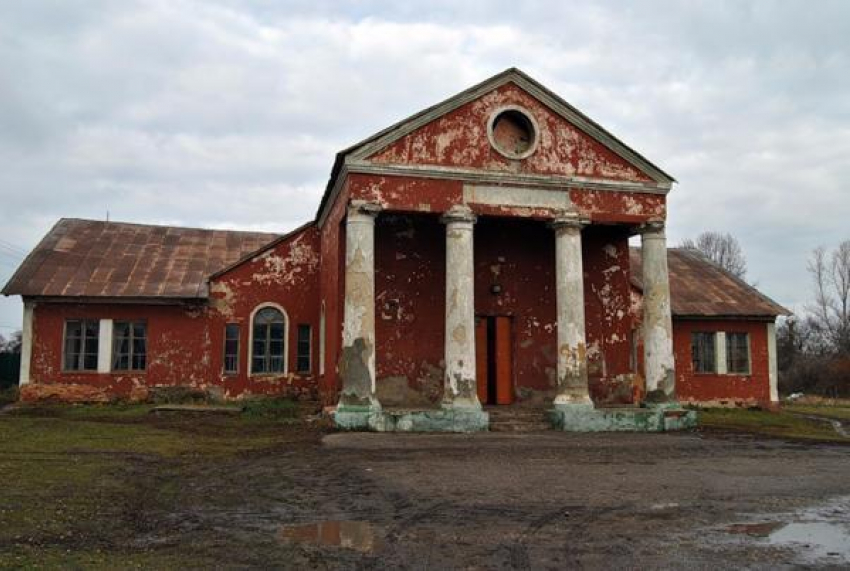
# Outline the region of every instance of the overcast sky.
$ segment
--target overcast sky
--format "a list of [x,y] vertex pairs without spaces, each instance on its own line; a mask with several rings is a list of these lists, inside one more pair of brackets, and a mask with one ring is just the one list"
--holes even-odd
[[[156,223],[283,232],[313,217],[336,151],[512,65],[524,69],[679,180],[670,197],[669,240],[671,245],[707,229],[732,232],[741,242],[749,263],[748,278],[781,303],[800,310],[810,295],[806,261],[811,249],[850,237],[850,1],[566,2],[424,2],[419,8],[408,2],[153,1],[131,2],[0,0],[0,281],[5,282],[21,259],[17,252],[30,250],[59,217],[79,217]],[[0,299],[0,333],[9,334],[22,320],[18,298]]]

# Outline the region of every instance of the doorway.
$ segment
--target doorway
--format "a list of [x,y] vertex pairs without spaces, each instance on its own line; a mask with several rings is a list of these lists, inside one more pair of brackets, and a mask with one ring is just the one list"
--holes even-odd
[[507,316],[493,316],[481,315],[476,317],[476,362],[477,392],[479,400],[483,404],[507,405],[513,403],[513,388],[512,319]]

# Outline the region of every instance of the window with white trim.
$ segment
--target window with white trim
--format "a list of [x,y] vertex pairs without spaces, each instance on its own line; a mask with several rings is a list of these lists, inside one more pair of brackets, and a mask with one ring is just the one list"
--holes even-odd
[[733,332],[726,332],[726,351],[727,373],[732,374],[750,374],[750,358],[749,337],[749,333]]
[[98,367],[99,325],[99,320],[67,320],[65,324],[64,339],[64,355],[63,370],[68,371],[96,371]]
[[693,369],[695,373],[716,373],[716,336],[715,332],[693,332],[691,345],[692,351],[692,359]]
[[252,326],[252,353],[251,372],[255,374],[285,373],[286,323],[286,317],[280,310],[274,307],[263,307],[254,316]]
[[299,373],[309,373],[311,369],[311,326],[308,324],[299,324],[297,332],[297,344],[296,371]]
[[234,374],[238,373],[238,359],[240,335],[240,326],[237,324],[226,324],[225,329],[224,354],[224,370],[225,374]]
[[126,321],[115,321],[113,327],[113,370],[120,371],[144,371],[146,367],[147,324],[143,321],[134,322]]

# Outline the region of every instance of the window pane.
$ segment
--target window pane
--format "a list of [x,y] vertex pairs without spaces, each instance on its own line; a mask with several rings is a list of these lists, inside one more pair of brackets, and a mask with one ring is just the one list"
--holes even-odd
[[275,323],[269,325],[270,335],[271,339],[282,340],[284,335],[284,327],[282,323]]
[[283,372],[283,361],[282,357],[278,356],[273,356],[270,360],[269,372]]
[[65,344],[65,357],[64,368],[67,370],[77,370],[78,357],[80,352],[81,339],[77,338],[71,337],[66,337]]
[[93,337],[87,337],[85,341],[85,352],[91,354],[97,354],[98,350],[98,341],[97,337],[91,338]]
[[82,322],[74,320],[76,321],[67,321],[66,326],[66,337],[80,337],[82,334]]
[[117,337],[125,337],[129,336],[130,332],[130,324],[127,322],[122,322],[116,321],[113,326],[114,334]]
[[298,340],[297,349],[296,368],[297,372],[305,373],[310,371],[310,361],[311,329],[310,325],[304,324],[300,324],[298,327]]
[[262,373],[266,372],[265,365],[266,361],[264,356],[255,354],[252,360],[252,373]]
[[239,326],[235,324],[226,324],[225,329],[224,364],[224,371],[228,373],[235,373],[238,369],[239,331]]
[[729,373],[748,374],[750,369],[749,360],[749,345],[748,334],[744,333],[727,333],[727,368]]
[[284,319],[283,314],[277,309],[270,307],[262,308],[255,316],[254,321],[257,324],[283,323]]
[[146,323],[133,323],[133,336],[137,338],[146,338]]
[[97,370],[97,354],[87,354],[84,359],[84,368],[87,370]]
[[87,337],[92,337],[97,338],[99,333],[99,322],[94,320],[87,320],[85,323],[85,332]]
[[692,335],[692,359],[694,371],[700,373],[712,373],[716,372],[715,334],[712,332],[694,332]]

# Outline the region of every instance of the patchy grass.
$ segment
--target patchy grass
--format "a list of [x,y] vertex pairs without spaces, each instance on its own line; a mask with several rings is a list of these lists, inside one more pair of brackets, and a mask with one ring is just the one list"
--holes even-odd
[[808,441],[833,442],[842,442],[847,443],[848,439],[838,434],[828,423],[802,417],[787,411],[774,411],[742,409],[716,409],[701,409],[698,414],[700,427],[711,429],[738,431],[774,437]]
[[788,404],[783,406],[783,410],[789,412],[819,416],[841,420],[850,420],[850,404],[837,405],[815,404]]
[[[278,453],[319,438],[298,420],[299,408],[278,403],[258,408],[258,414],[247,416],[180,414],[153,414],[151,405],[70,405],[24,406],[0,417],[0,567],[124,568],[138,566],[149,568],[214,567],[217,562],[206,553],[164,549],[137,548],[129,544],[137,537],[144,535],[150,523],[140,519],[138,513],[165,513],[180,502],[203,501],[185,483],[200,467],[244,461],[242,456]],[[223,501],[239,502],[237,487],[221,496]]]
[[249,417],[273,417],[293,420],[298,418],[301,408],[298,403],[290,399],[278,398],[260,398],[245,400],[243,408],[243,413]]

